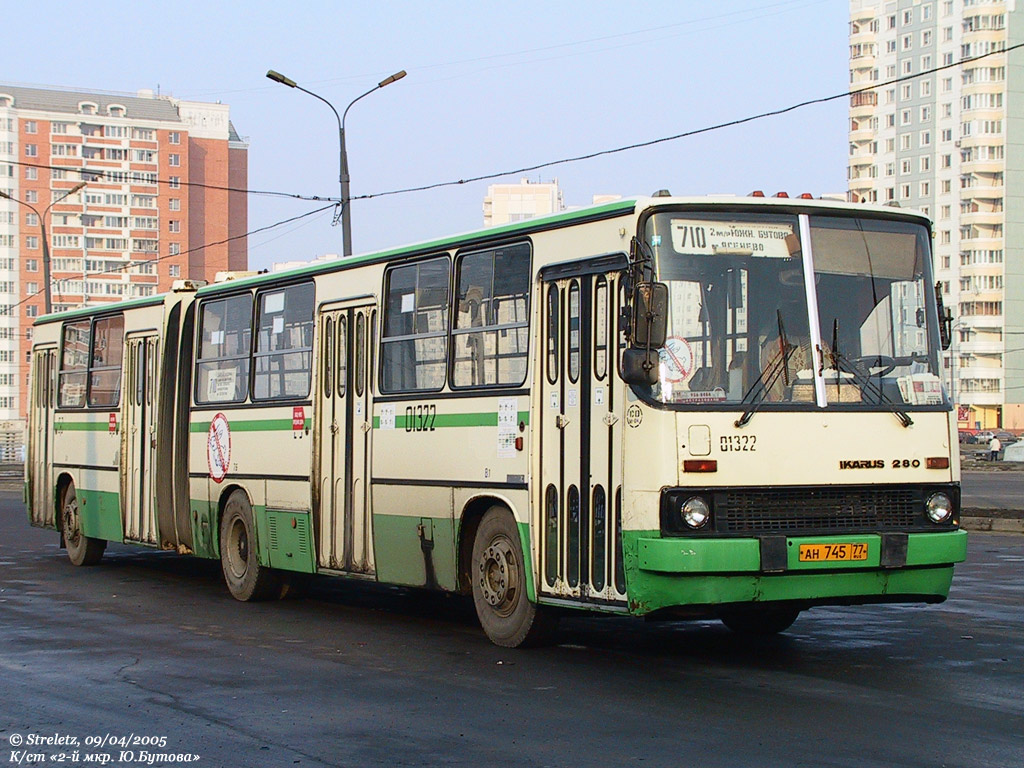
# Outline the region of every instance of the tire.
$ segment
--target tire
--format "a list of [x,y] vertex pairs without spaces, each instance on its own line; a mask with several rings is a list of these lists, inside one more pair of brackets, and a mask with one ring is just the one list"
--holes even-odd
[[721,620],[728,628],[737,634],[758,637],[765,637],[774,635],[786,631],[794,622],[801,611],[796,608],[775,608],[771,609],[749,609],[733,611],[722,615]]
[[508,648],[542,645],[550,642],[557,627],[557,615],[552,609],[539,606],[529,600],[526,593],[527,581],[531,576],[526,570],[517,526],[509,510],[501,506],[494,506],[486,512],[477,530],[473,545],[471,567],[472,592],[477,615],[484,632],[492,642],[499,646]]
[[75,486],[73,481],[69,481],[62,494],[60,515],[62,535],[69,559],[76,566],[90,566],[98,564],[102,558],[107,544],[105,540],[86,536],[81,529],[81,520],[78,510],[77,498]]
[[221,518],[220,533],[220,552],[223,576],[230,593],[237,600],[246,602],[276,598],[281,595],[282,585],[279,573],[259,563],[256,543],[255,528],[251,505],[245,492],[237,488],[227,499]]

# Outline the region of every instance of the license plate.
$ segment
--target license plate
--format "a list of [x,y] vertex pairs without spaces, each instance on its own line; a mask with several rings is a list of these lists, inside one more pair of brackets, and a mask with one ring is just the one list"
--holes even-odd
[[804,544],[799,546],[799,562],[830,562],[863,561],[868,558],[868,543],[835,543],[833,544]]

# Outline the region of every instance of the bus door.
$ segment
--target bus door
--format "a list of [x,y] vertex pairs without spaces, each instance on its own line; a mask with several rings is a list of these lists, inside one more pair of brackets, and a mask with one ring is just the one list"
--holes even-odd
[[158,377],[158,337],[154,335],[128,337],[126,341],[126,378],[122,395],[123,403],[122,441],[124,461],[121,474],[125,540],[154,545],[158,543],[156,515],[157,442],[156,425],[156,389]]
[[29,449],[27,460],[29,464],[29,488],[32,524],[39,526],[61,525],[54,515],[52,449],[56,392],[57,350],[53,348],[38,349],[34,352],[32,378],[33,383]]
[[372,352],[375,340],[376,309],[374,304],[361,303],[322,310],[319,319],[320,342],[318,351],[320,363],[317,412],[318,446],[318,500],[315,523],[318,536],[318,562],[320,567],[372,575],[375,571],[372,543],[370,497],[367,486],[370,475],[370,443],[372,436]]
[[541,591],[552,595],[592,601],[617,602],[626,597],[621,560],[621,461],[623,385],[616,372],[618,271],[594,271],[604,259],[590,262],[575,275],[561,270],[557,276],[543,281],[542,366],[540,411],[541,433],[541,483],[537,485],[540,534]]

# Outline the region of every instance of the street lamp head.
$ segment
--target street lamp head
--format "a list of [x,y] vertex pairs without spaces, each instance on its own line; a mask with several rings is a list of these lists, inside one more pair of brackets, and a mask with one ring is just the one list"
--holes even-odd
[[0,191],[0,198],[4,199],[13,200],[13,198],[7,193],[3,191]]
[[297,87],[297,83],[289,78],[288,78],[280,73],[269,69],[265,76],[273,81],[287,86],[293,88]]
[[70,196],[70,195],[74,194],[82,189],[87,186],[87,182],[83,181],[74,186],[68,191],[66,196]]
[[379,83],[378,87],[382,88],[392,83],[405,77],[407,73],[405,70],[401,70],[391,75]]

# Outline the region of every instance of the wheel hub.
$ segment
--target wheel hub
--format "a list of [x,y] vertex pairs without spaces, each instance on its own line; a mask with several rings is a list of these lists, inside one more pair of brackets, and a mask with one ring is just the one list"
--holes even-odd
[[81,535],[76,499],[65,502],[62,512],[62,519],[64,534],[66,541],[73,545],[77,545]]
[[510,542],[500,539],[495,541],[484,551],[479,564],[479,584],[483,598],[491,606],[500,612],[508,612],[513,608],[518,592],[518,573]]

